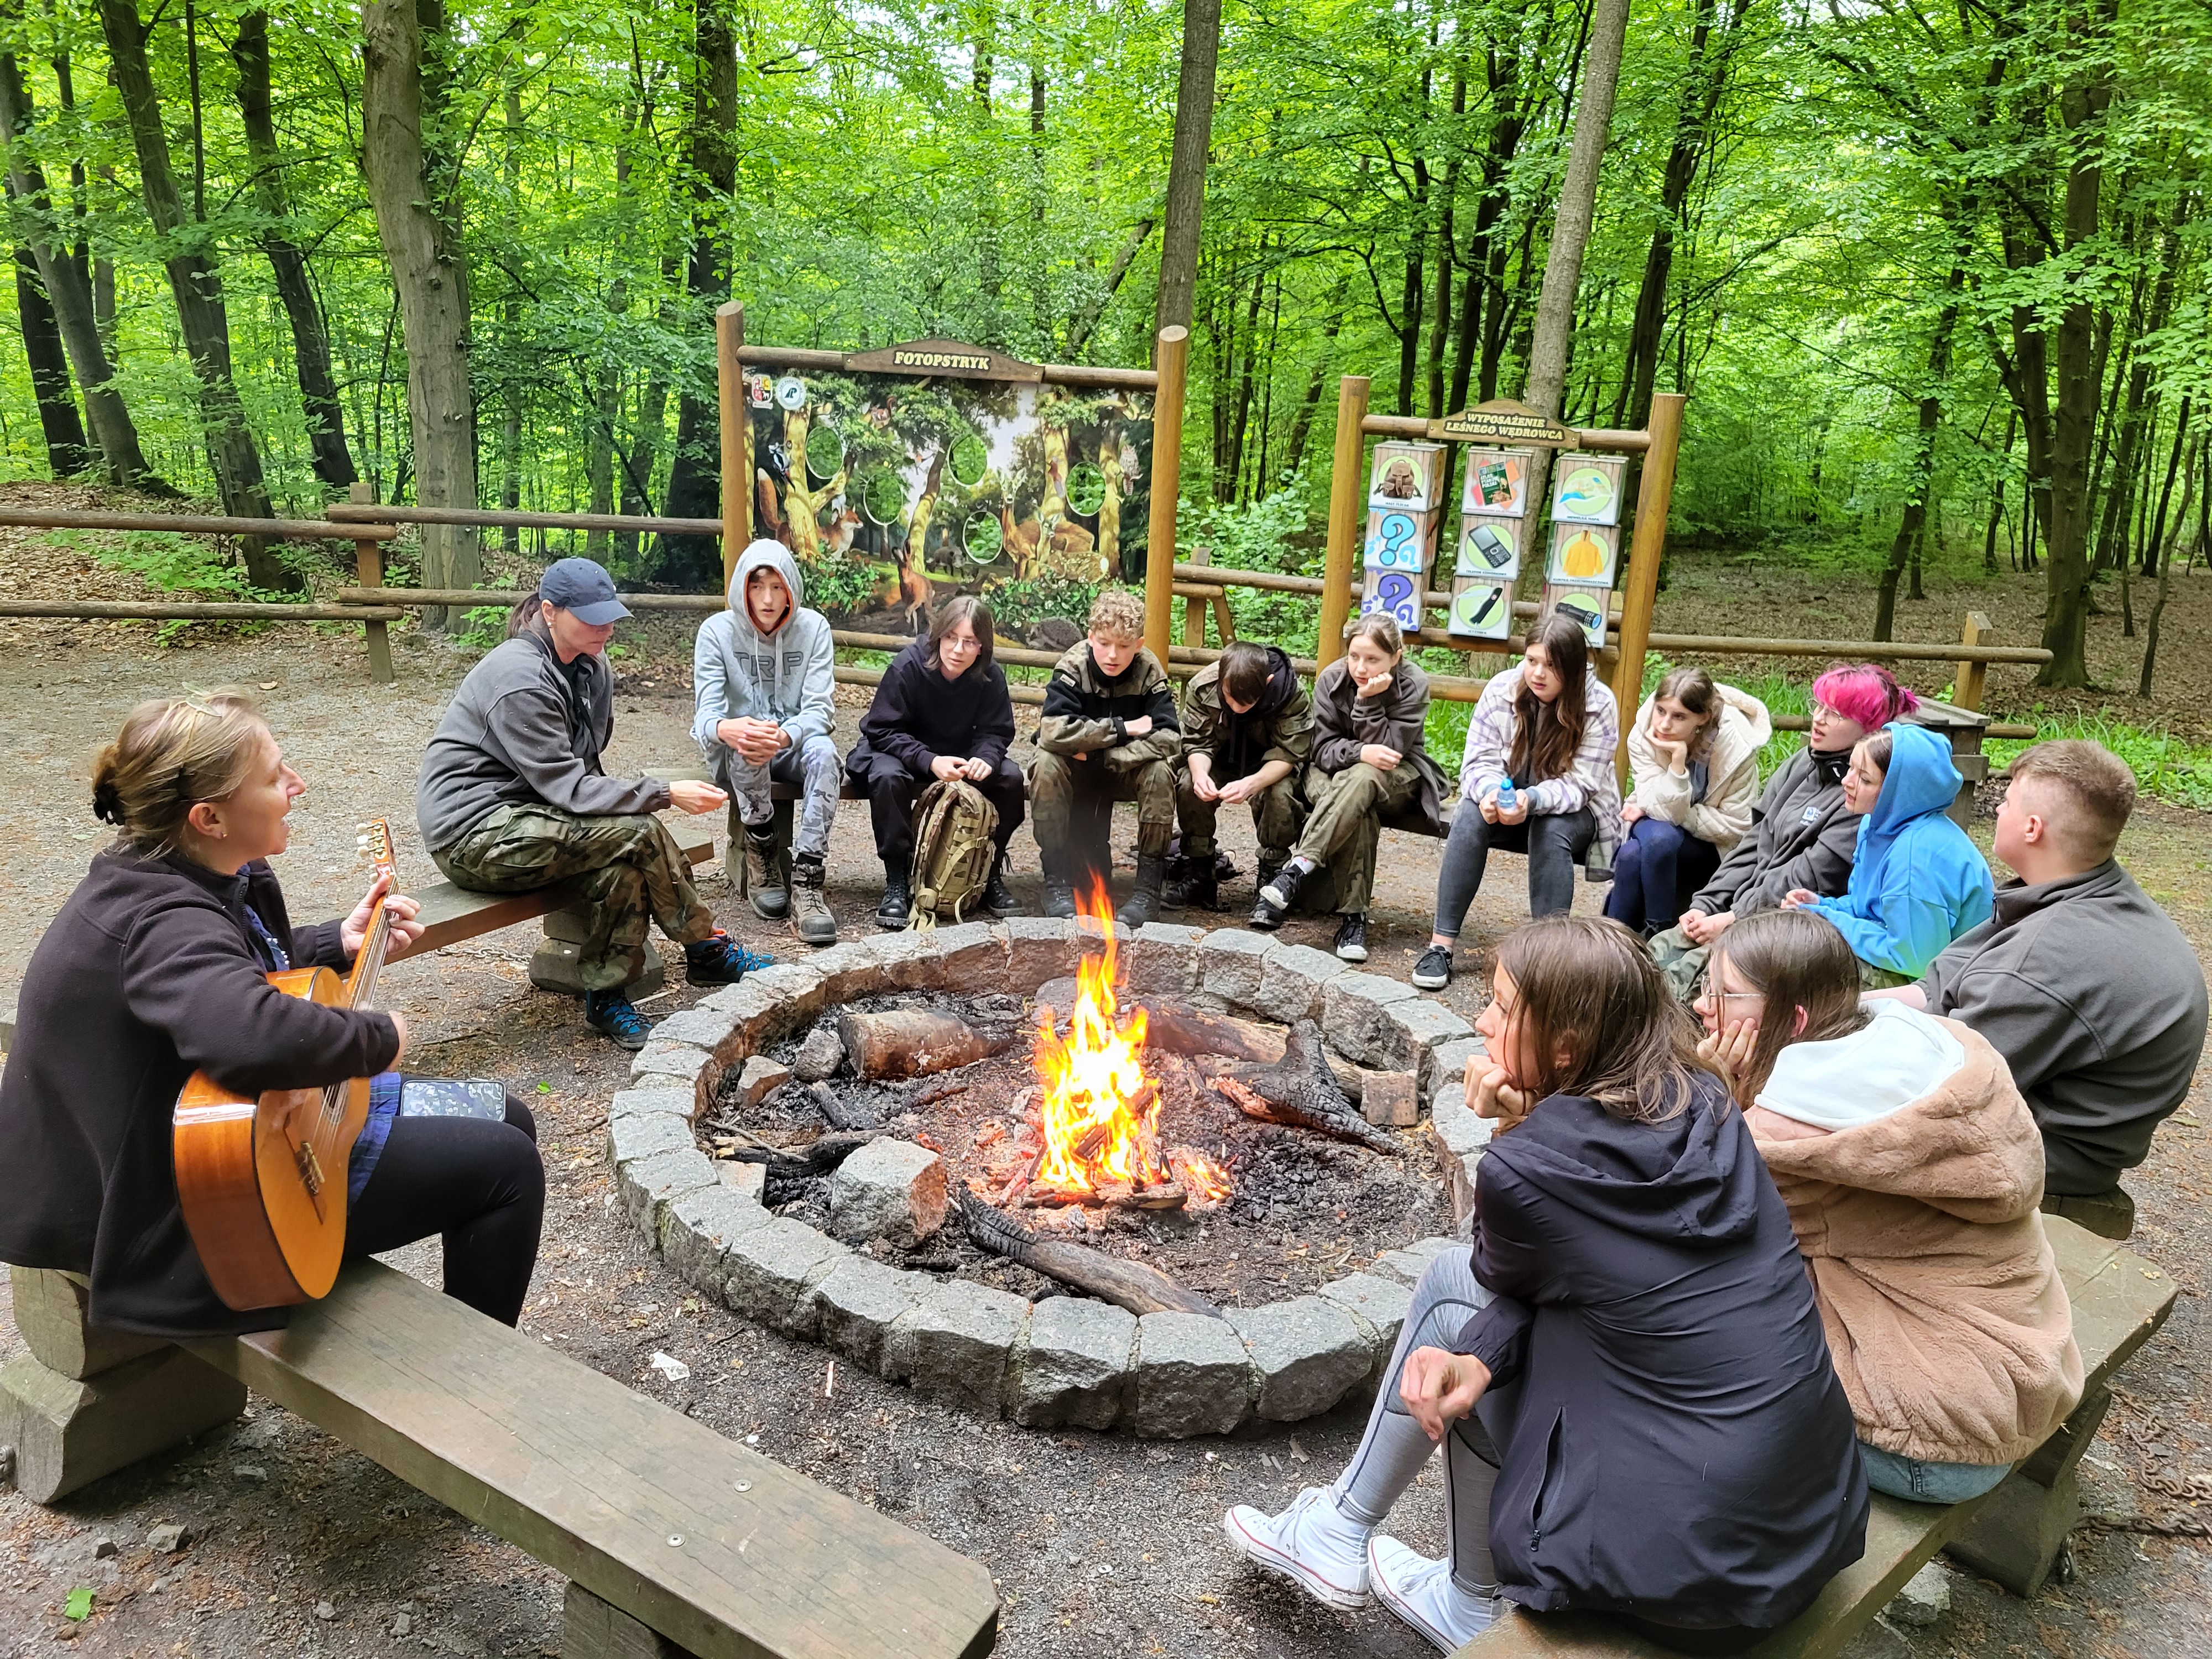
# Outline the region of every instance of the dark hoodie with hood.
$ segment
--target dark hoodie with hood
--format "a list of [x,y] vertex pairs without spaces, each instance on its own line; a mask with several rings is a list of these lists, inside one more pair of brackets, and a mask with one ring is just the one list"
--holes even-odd
[[1186,685],[1181,707],[1184,754],[1207,753],[1215,783],[1225,783],[1250,775],[1268,762],[1279,760],[1291,767],[1294,779],[1311,758],[1314,708],[1285,652],[1268,645],[1269,678],[1267,688],[1248,713],[1239,714],[1227,704],[1220,691],[1221,666],[1218,661],[1200,669]]
[[1692,1105],[1668,1121],[1646,1125],[1620,1121],[1588,1097],[1554,1095],[1492,1143],[1478,1164],[1474,1273],[1498,1297],[1468,1323],[1455,1346],[1491,1367],[1494,1389],[1518,1384],[1517,1404],[1491,1511],[1492,1547],[1504,1595],[1534,1610],[1616,1610],[1677,1627],[1778,1626],[1803,1610],[1833,1575],[1863,1553],[1869,1500],[1850,1407],[1833,1367],[1789,1215],[1742,1117],[1712,1078],[1698,1073]]

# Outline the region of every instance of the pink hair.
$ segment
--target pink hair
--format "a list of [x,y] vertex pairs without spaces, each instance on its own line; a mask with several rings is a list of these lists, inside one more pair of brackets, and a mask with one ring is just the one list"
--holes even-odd
[[1849,665],[1838,662],[1824,671],[1813,684],[1813,699],[1871,732],[1918,708],[1920,700],[1910,688],[1900,685],[1890,670],[1877,664]]

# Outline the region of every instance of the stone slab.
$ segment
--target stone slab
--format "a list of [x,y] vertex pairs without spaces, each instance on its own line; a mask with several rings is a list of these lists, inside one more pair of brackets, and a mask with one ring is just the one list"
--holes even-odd
[[1362,1114],[1370,1123],[1387,1127],[1411,1127],[1419,1121],[1419,1097],[1415,1075],[1412,1071],[1370,1072],[1364,1074],[1359,1100]]
[[1200,1434],[1231,1432],[1250,1414],[1254,1389],[1253,1370],[1242,1338],[1226,1321],[1171,1310],[1145,1315],[1139,1321],[1132,1425],[1139,1437],[1180,1439]]
[[1005,984],[1007,990],[1026,995],[1050,979],[1073,974],[1083,953],[1074,923],[1062,919],[1042,917],[1013,917],[1003,923],[1009,947]]
[[878,1376],[884,1373],[889,1334],[896,1321],[915,1308],[930,1281],[921,1274],[900,1271],[854,1254],[839,1261],[810,1291],[820,1342]]
[[1374,1349],[1346,1310],[1318,1297],[1304,1296],[1249,1309],[1225,1309],[1225,1320],[1243,1340],[1258,1378],[1255,1413],[1266,1420],[1295,1421],[1327,1411],[1371,1372]]
[[1084,1297],[1055,1295],[1034,1304],[1026,1338],[1012,1355],[1006,1389],[1007,1414],[1024,1426],[1041,1427],[1070,1425],[1103,1431],[1111,1426],[1127,1407],[1133,1371],[1138,1318],[1126,1310]]
[[659,1079],[663,1087],[668,1080],[692,1085],[714,1058],[707,1050],[690,1044],[651,1041],[634,1057],[629,1072],[633,1084],[642,1084],[647,1079]]
[[1328,981],[1324,988],[1322,1027],[1333,1048],[1354,1062],[1372,1068],[1395,1069],[1388,1060],[1382,1013],[1387,1006],[1412,1000],[1418,995],[1410,986],[1370,973],[1349,972]]
[[1314,1294],[1351,1314],[1356,1322],[1371,1329],[1378,1364],[1387,1362],[1396,1342],[1411,1301],[1411,1286],[1378,1273],[1360,1272],[1323,1285]]
[[946,985],[936,930],[908,930],[881,934],[869,942],[891,989],[936,989]]
[[1441,1044],[1474,1036],[1473,1027],[1452,1008],[1427,998],[1392,1000],[1379,1006],[1372,1060],[1367,1062],[1384,1069],[1415,1072],[1425,1079],[1432,1075],[1433,1053]]
[[735,1087],[736,1099],[743,1108],[750,1109],[792,1079],[793,1072],[790,1066],[763,1055],[753,1054],[744,1060]]
[[1460,1085],[1463,1080],[1469,1059],[1486,1054],[1486,1046],[1479,1035],[1449,1040],[1437,1045],[1422,1077],[1422,1097],[1425,1103],[1431,1103],[1437,1093],[1447,1085]]
[[912,1142],[887,1137],[869,1142],[847,1156],[831,1177],[830,1190],[830,1230],[841,1238],[858,1242],[880,1237],[903,1248],[933,1235],[943,1224],[946,1207],[946,1172],[939,1155]]
[[1155,921],[1138,929],[1121,957],[1126,983],[1132,993],[1187,996],[1196,988],[1200,945],[1206,935],[1204,928]]
[[727,1011],[700,1005],[666,1016],[654,1024],[651,1040],[655,1042],[671,1042],[685,1043],[708,1050],[716,1050],[730,1036],[737,1022]]
[[738,1235],[763,1225],[772,1218],[757,1200],[734,1190],[718,1178],[723,1166],[717,1164],[715,1183],[677,1194],[663,1209],[657,1243],[670,1268],[689,1285],[720,1299],[727,1271],[726,1255],[730,1244]]
[[1422,1273],[1437,1255],[1467,1248],[1466,1242],[1453,1237],[1430,1237],[1381,1255],[1370,1271],[1380,1276],[1395,1277],[1409,1286],[1417,1285]]
[[988,1416],[997,1416],[1001,1409],[1008,1359],[1027,1322],[1030,1305],[1019,1297],[957,1279],[934,1283],[895,1324],[887,1342],[887,1373],[895,1380],[908,1381],[921,1395]]
[[831,1009],[890,988],[890,977],[875,952],[873,939],[860,939],[835,945],[812,955],[806,964],[821,976],[823,1006]]
[[696,1091],[665,1085],[628,1089],[616,1092],[610,1102],[608,1117],[610,1127],[626,1118],[669,1117],[688,1126],[694,1113]]
[[608,1133],[608,1160],[618,1172],[626,1166],[652,1157],[696,1146],[687,1115],[662,1111],[611,1115]]
[[1269,934],[1250,929],[1219,928],[1208,933],[1199,949],[1199,989],[1235,1005],[1249,1007],[1261,986],[1262,960],[1277,945]]
[[799,1221],[771,1216],[761,1225],[744,1230],[731,1239],[726,1256],[727,1270],[723,1286],[724,1302],[734,1313],[793,1337],[811,1338],[816,1334],[818,1312],[808,1292],[853,1253]]
[[82,1380],[169,1345],[165,1339],[94,1327],[88,1322],[88,1287],[81,1276],[56,1270],[9,1267],[14,1321],[32,1355],[49,1370],[71,1380]]
[[240,1383],[175,1346],[167,1345],[84,1379],[69,1377],[23,1352],[0,1366],[0,1443],[14,1448],[15,1486],[24,1497],[46,1504],[106,1474],[238,1416],[246,1407],[246,1389]]
[[1493,1121],[1479,1116],[1466,1104],[1462,1086],[1455,1082],[1438,1088],[1431,1110],[1431,1125],[1439,1141],[1449,1152],[1462,1158],[1478,1155],[1488,1146],[1495,1127]]
[[1258,986],[1252,995],[1243,1000],[1255,1017],[1289,1025],[1306,1018],[1320,1019],[1323,1011],[1323,991],[1328,983],[1350,971],[1348,965],[1328,952],[1308,945],[1279,944],[1262,956]]
[[937,928],[934,933],[944,987],[972,994],[1001,992],[1006,988],[1007,941],[1004,927],[981,921],[970,921]]
[[658,1244],[665,1205],[683,1194],[719,1186],[710,1159],[695,1146],[665,1152],[619,1166],[617,1188],[626,1216],[647,1241]]
[[757,1206],[764,1200],[766,1164],[734,1158],[716,1159],[714,1164],[717,1179],[722,1185],[743,1198],[749,1199]]

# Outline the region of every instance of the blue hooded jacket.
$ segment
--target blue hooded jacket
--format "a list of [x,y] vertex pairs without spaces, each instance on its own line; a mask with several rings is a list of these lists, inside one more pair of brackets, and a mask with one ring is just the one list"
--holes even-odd
[[1944,737],[1916,723],[1895,722],[1885,728],[1892,737],[1893,756],[1874,810],[1861,820],[1853,867],[1845,895],[1807,906],[1837,926],[1862,961],[1917,980],[1953,940],[1991,916],[1993,884],[1987,861],[1964,831],[1945,815],[1962,784]]

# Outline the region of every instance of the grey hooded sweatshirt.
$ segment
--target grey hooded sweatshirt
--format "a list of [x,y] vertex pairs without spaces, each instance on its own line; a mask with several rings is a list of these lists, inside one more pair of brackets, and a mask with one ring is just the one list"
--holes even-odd
[[[787,732],[795,750],[814,735],[829,735],[834,728],[834,647],[830,623],[819,612],[804,608],[804,582],[793,556],[777,542],[763,538],[751,543],[742,553],[726,593],[727,608],[702,624],[695,642],[695,740],[711,763],[725,748],[715,735],[718,722],[727,719],[752,718],[773,720]],[[791,609],[774,635],[764,635],[754,626],[745,605],[745,586],[751,571],[765,567],[779,574],[791,593]]]

